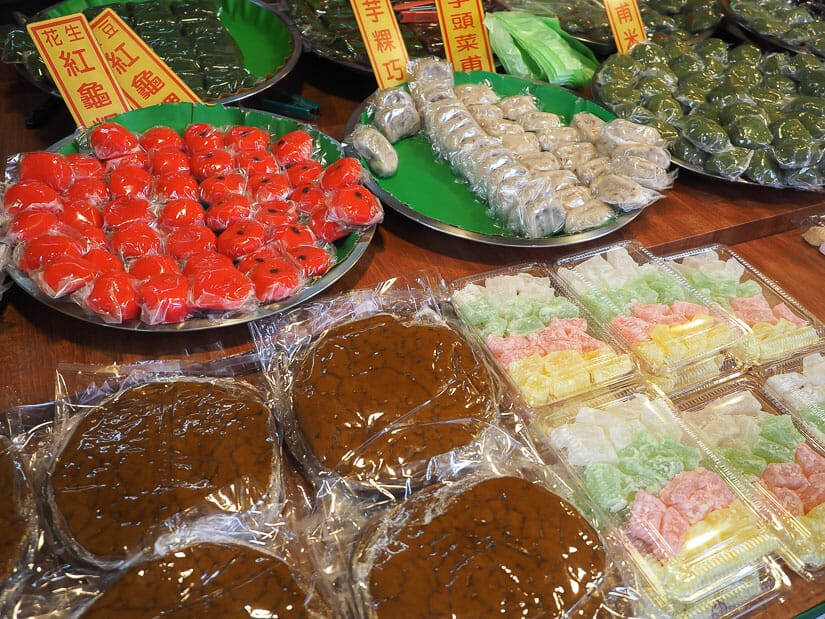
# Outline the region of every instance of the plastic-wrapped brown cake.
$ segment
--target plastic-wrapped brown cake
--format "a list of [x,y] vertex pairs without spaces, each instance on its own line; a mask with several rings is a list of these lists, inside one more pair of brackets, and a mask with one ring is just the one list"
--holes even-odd
[[8,440],[0,436],[0,590],[2,590],[2,583],[12,572],[16,561],[20,559],[27,542],[28,532],[25,514],[26,506],[20,501],[26,498],[18,486],[17,479],[16,463]]
[[495,398],[486,367],[469,344],[455,331],[443,325],[406,322],[385,313],[334,326],[316,342],[298,369],[293,388],[293,411],[303,445],[320,466],[345,477],[396,485],[415,475],[416,467],[430,458],[470,442],[495,413]]
[[134,565],[98,598],[81,616],[85,619],[108,619],[115,616],[124,619],[146,619],[157,617],[180,619],[189,618],[219,617],[225,619],[260,617],[283,618],[308,616],[304,606],[305,595],[294,579],[288,567],[278,559],[245,547],[204,543],[173,552],[154,560]]
[[54,518],[59,532],[102,561],[121,559],[137,548],[148,529],[177,513],[199,504],[208,496],[231,484],[248,489],[252,501],[259,499],[268,489],[273,463],[273,442],[269,409],[256,391],[242,382],[217,380],[182,380],[153,382],[127,389],[88,412],[80,419],[57,458],[51,476]]
[[435,486],[419,491],[378,523],[377,530],[363,538],[356,553],[355,569],[368,617],[558,617],[573,609],[601,583],[606,566],[605,553],[596,531],[569,503],[537,485],[513,476],[485,480],[461,491]]

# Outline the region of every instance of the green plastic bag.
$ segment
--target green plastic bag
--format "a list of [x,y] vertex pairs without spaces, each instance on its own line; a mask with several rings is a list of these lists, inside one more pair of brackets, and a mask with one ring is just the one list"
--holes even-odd
[[486,14],[485,20],[494,52],[509,74],[524,78],[541,79],[556,85],[579,87],[589,85],[593,74],[598,66],[598,62],[592,52],[583,44],[563,31],[555,18],[537,16],[529,13],[516,11],[501,11]]

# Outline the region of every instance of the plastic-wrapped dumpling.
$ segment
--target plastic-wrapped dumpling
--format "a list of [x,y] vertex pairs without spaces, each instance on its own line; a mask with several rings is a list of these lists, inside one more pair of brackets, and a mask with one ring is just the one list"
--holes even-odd
[[578,208],[566,212],[566,216],[564,228],[564,232],[568,234],[573,234],[602,226],[615,218],[615,212],[605,203],[599,200],[590,200],[589,202]]
[[484,191],[484,195],[488,197],[493,196],[503,182],[514,177],[524,177],[529,176],[528,170],[519,164],[514,162],[499,167],[492,171],[486,176],[479,179],[480,185]]
[[651,127],[634,123],[624,119],[618,118],[604,124],[597,140],[597,145],[600,151],[606,154],[611,152],[620,145],[625,145],[629,143],[641,143],[664,147],[665,143],[657,130]]
[[568,187],[559,191],[555,195],[555,199],[560,206],[566,211],[583,207],[583,206],[593,199],[592,198],[589,188],[582,185],[575,185],[577,186]]
[[440,126],[456,117],[470,117],[469,113],[465,107],[460,104],[457,100],[445,100],[433,104],[422,106],[420,111],[425,133],[429,140],[433,140],[436,133]]
[[472,170],[477,164],[479,154],[488,152],[494,148],[502,149],[501,143],[500,139],[485,134],[480,136],[467,139],[456,152],[451,154],[449,159],[451,164],[463,178],[469,179],[472,174]]
[[475,121],[469,121],[456,127],[448,134],[440,138],[439,146],[445,156],[449,158],[458,152],[465,143],[474,141],[480,138],[488,136]]
[[731,148],[731,144],[727,133],[721,125],[714,121],[699,115],[689,115],[677,121],[677,125],[680,127],[682,136],[684,138],[701,150],[708,153],[717,153]]
[[645,159],[657,166],[664,169],[668,169],[671,164],[671,156],[669,151],[661,147],[644,144],[631,143],[620,146],[610,153],[611,157],[631,156],[638,157]]
[[538,238],[552,235],[560,231],[565,227],[566,217],[565,210],[549,197],[544,197],[524,205],[522,213],[524,231],[527,236],[533,238]]
[[375,125],[387,138],[393,144],[406,137],[414,135],[421,129],[421,119],[414,105],[410,101],[410,104],[400,104],[387,107],[378,107],[375,112],[373,121]]
[[732,180],[737,178],[743,174],[749,166],[754,151],[746,148],[734,147],[733,148],[717,153],[709,155],[705,161],[704,166],[706,171],[717,176]]
[[563,189],[574,186],[578,184],[578,178],[571,170],[557,170],[542,172],[537,172],[533,175],[540,178],[546,179],[549,190],[555,193]]
[[500,98],[492,88],[486,84],[473,84],[469,83],[455,86],[454,91],[456,95],[465,105],[482,104],[494,104],[498,102]]
[[530,171],[548,171],[561,169],[561,164],[556,156],[549,152],[543,151],[538,152],[529,152],[518,155],[518,161]]
[[509,120],[492,120],[481,123],[482,128],[490,135],[500,137],[506,134],[517,134],[524,133],[524,129],[517,123]]
[[412,97],[407,91],[399,87],[391,87],[387,88],[379,89],[372,97],[371,101],[376,108],[389,107],[399,105],[414,104]]
[[610,157],[596,157],[583,162],[575,167],[574,171],[583,185],[590,185],[595,178],[606,172],[610,161]]
[[568,143],[563,143],[559,145],[552,151],[560,160],[564,168],[573,169],[585,162],[598,157],[598,153],[594,144],[590,142],[572,142]]
[[360,156],[366,160],[371,171],[379,177],[386,178],[395,174],[398,167],[398,154],[385,136],[372,126],[360,124],[355,128],[350,137],[350,141]]
[[605,121],[593,114],[588,112],[580,112],[573,115],[570,125],[578,132],[580,141],[595,142],[598,138],[605,123]]
[[590,186],[592,195],[596,198],[622,211],[638,210],[663,197],[663,195],[653,190],[646,188],[629,178],[615,174],[607,173],[596,178]]
[[568,127],[556,127],[539,131],[536,134],[539,140],[542,150],[548,151],[552,151],[561,144],[567,142],[574,142],[578,141],[578,132],[575,128],[567,126]]
[[820,159],[822,155],[822,151],[811,141],[798,138],[786,138],[774,140],[772,151],[774,158],[781,167],[787,169],[797,169],[806,168],[816,164]]
[[522,154],[534,152],[541,152],[539,141],[535,133],[529,132],[523,132],[519,134],[506,134],[501,136],[502,143],[505,148],[508,148],[517,154]]
[[504,117],[510,120],[516,120],[522,115],[526,113],[540,111],[537,105],[536,100],[532,95],[513,95],[502,99],[497,103],[504,113]]
[[440,100],[451,99],[458,101],[452,89],[446,84],[442,82],[431,82],[423,81],[421,82],[414,82],[409,84],[409,90],[416,104],[419,108],[427,104],[430,104]]
[[699,169],[703,168],[705,159],[707,158],[707,154],[685,139],[681,137],[674,141],[671,147],[674,156],[681,162]]
[[500,146],[482,149],[476,151],[468,154],[465,168],[465,176],[473,189],[478,192],[481,197],[485,197],[482,181],[491,173],[500,167],[516,163],[515,155],[510,151]]
[[432,82],[436,81],[448,83],[451,90],[454,86],[454,73],[453,68],[450,62],[446,60],[432,57],[417,58],[410,61],[408,65],[408,73],[409,81],[413,82],[426,81]]
[[611,173],[627,177],[647,188],[660,191],[668,189],[672,186],[677,172],[668,172],[666,168],[660,167],[646,159],[634,156],[620,156],[612,158],[609,167]]
[[504,177],[501,181],[488,196],[488,201],[491,208],[496,215],[515,229],[519,229],[520,217],[517,211],[522,201],[522,197],[525,187],[530,180],[530,176],[525,169],[524,173],[511,173]]
[[503,120],[503,113],[497,105],[491,104],[472,104],[467,106],[469,111],[474,118],[480,123]]
[[526,131],[535,132],[556,127],[562,126],[562,119],[556,114],[548,112],[529,112],[520,116],[517,121]]
[[744,173],[744,177],[752,181],[763,185],[774,186],[780,186],[783,184],[782,173],[779,167],[774,160],[769,149],[754,151],[748,166]]

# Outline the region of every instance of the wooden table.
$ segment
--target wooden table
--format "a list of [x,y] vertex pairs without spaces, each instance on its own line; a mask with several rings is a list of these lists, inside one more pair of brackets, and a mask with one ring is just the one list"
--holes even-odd
[[[448,236],[389,211],[362,260],[327,292],[332,294],[357,287],[371,287],[392,277],[409,282],[423,272],[437,271],[446,279],[530,260],[550,261],[567,254],[625,239],[635,239],[660,254],[718,241],[730,245],[825,321],[825,257],[803,242],[794,222],[804,215],[825,210],[825,194],[769,189],[713,180],[683,172],[674,189],[620,231],[584,245],[563,248],[521,249],[492,246]],[[136,333],[89,324],[55,312],[14,285],[0,300],[0,412],[17,403],[29,404],[48,401],[54,397],[55,369],[60,362],[91,364],[126,363],[143,359],[179,358],[188,354],[210,359],[250,348],[249,329],[243,325],[191,333]],[[26,119],[48,99],[7,65],[0,65],[0,156],[44,148],[74,131],[72,119],[60,104],[37,129],[26,128]],[[372,77],[348,71],[306,54],[293,73],[277,88],[296,93],[322,104],[321,130],[342,139],[345,125],[354,108],[376,88]],[[790,593],[751,615],[755,617],[790,617],[825,599],[825,583],[809,583],[794,575]]]

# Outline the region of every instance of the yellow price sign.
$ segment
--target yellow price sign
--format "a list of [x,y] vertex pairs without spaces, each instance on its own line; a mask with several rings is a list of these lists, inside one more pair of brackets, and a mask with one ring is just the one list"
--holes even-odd
[[182,102],[200,103],[200,99],[182,79],[176,75],[156,53],[112,9],[106,9],[93,19],[91,23],[92,32],[103,50],[107,61],[134,109],[163,103]]
[[400,29],[389,0],[350,0],[377,82],[380,88],[395,86],[405,81],[408,56]]
[[27,28],[58,90],[79,127],[85,128],[130,109],[129,102],[106,61],[103,52],[98,44],[84,15],[73,14],[68,16],[50,19],[29,24]]
[[439,24],[445,47],[446,56],[456,71],[474,71],[479,70],[495,72],[492,53],[486,29],[484,25],[484,11],[480,0],[436,0]]
[[636,43],[648,40],[636,0],[603,0],[618,52],[626,54]]

